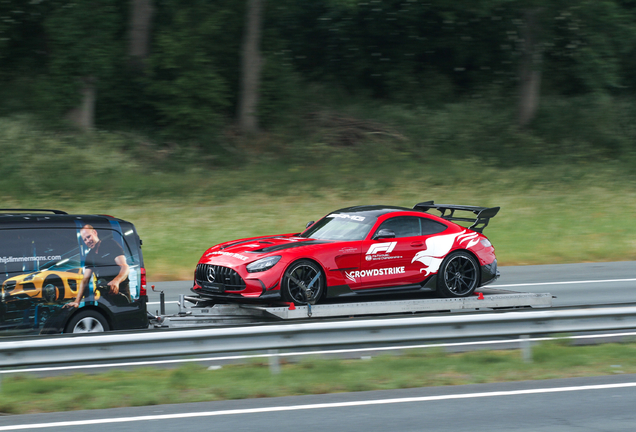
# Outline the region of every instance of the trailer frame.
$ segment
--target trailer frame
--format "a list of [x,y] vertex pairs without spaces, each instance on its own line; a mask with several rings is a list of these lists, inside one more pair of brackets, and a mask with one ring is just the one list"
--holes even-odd
[[180,295],[179,312],[173,315],[159,315],[151,319],[151,328],[182,328],[204,326],[259,324],[286,321],[315,320],[333,318],[346,318],[391,315],[408,315],[447,312],[490,311],[495,310],[531,308],[551,308],[554,296],[549,293],[528,293],[489,288],[483,288],[473,296],[457,298],[418,298],[399,300],[373,300],[352,302],[324,303],[315,305],[273,304],[275,305],[247,303],[215,303],[206,297]]

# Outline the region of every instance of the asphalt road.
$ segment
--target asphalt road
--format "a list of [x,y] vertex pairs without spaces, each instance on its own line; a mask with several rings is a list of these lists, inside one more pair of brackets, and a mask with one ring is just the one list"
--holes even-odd
[[[620,262],[529,266],[512,266],[500,267],[501,278],[489,287],[524,292],[542,293],[548,292],[558,297],[553,301],[553,306],[593,305],[615,303],[636,303],[636,261]],[[164,291],[166,300],[166,314],[174,314],[178,312],[177,302],[180,294],[191,295],[192,281],[150,282],[148,286],[155,285],[155,291],[149,290],[149,302],[148,310],[152,313],[156,313],[160,310],[159,301],[159,291]]]
[[636,261],[596,263],[553,265],[500,267],[501,277],[492,287],[527,292],[549,292],[558,297],[552,302],[555,307],[561,306],[592,305],[618,303],[636,303]]
[[94,432],[133,431],[158,429],[164,431],[248,431],[271,432],[294,431],[312,432],[337,431],[354,431],[377,432],[381,431],[418,432],[426,430],[444,432],[510,432],[554,432],[595,431],[633,432],[636,422],[636,374],[600,377],[443,387],[437,387],[384,391],[228,401],[30,415],[0,417],[0,430],[57,431],[90,430]]

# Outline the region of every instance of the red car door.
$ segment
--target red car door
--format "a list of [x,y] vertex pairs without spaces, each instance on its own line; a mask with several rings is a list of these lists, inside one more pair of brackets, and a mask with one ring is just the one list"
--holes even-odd
[[[353,275],[357,280],[359,288],[391,287],[420,282],[419,266],[412,263],[415,254],[425,246],[420,233],[420,227],[419,218],[414,216],[395,216],[382,222],[373,235],[371,240],[363,241],[361,253],[362,257],[359,272]],[[387,230],[395,234],[395,238],[376,238],[380,230]]]

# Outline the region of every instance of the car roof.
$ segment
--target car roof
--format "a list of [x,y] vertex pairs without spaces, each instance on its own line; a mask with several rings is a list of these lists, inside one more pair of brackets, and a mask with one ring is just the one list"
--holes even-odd
[[403,207],[394,206],[378,205],[365,205],[363,206],[356,206],[344,208],[330,213],[331,214],[335,213],[338,214],[344,213],[351,214],[355,213],[356,215],[368,217],[374,217],[376,218],[387,213],[407,211],[413,211],[415,210]]

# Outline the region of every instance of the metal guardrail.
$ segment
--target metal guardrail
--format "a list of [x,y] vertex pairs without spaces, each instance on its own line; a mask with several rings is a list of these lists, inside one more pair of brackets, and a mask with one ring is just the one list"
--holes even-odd
[[225,328],[154,331],[135,333],[92,335],[85,336],[69,335],[47,338],[38,337],[15,341],[0,342],[0,367],[30,366],[110,360],[123,360],[164,357],[183,357],[214,353],[312,348],[364,346],[410,343],[437,340],[445,340],[596,331],[636,329],[636,306],[564,310],[552,310],[456,315],[326,322],[313,322]]

